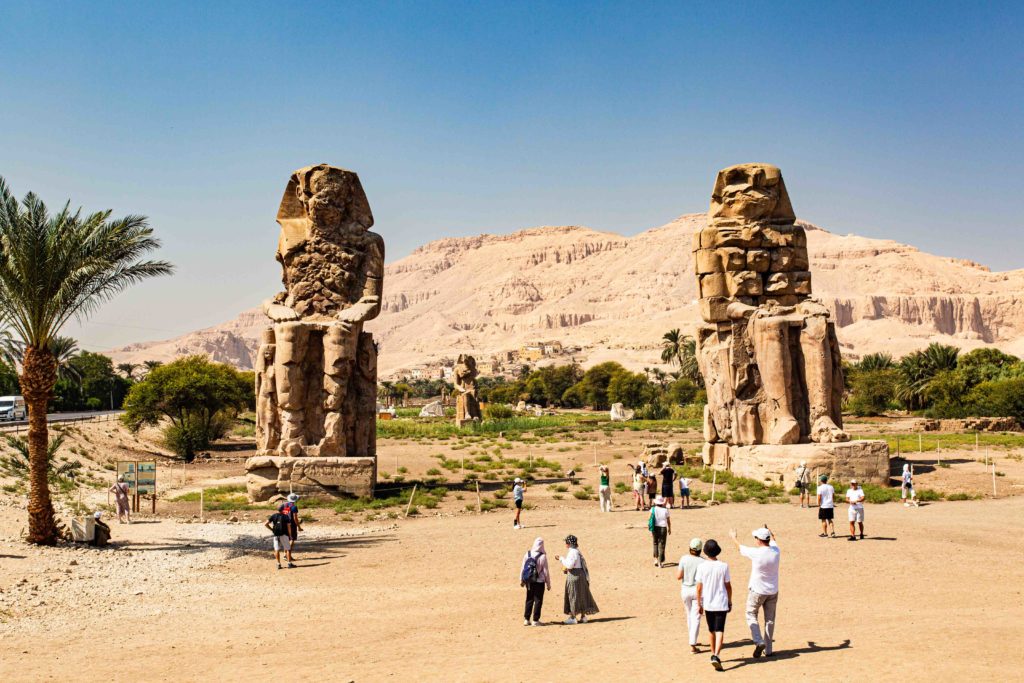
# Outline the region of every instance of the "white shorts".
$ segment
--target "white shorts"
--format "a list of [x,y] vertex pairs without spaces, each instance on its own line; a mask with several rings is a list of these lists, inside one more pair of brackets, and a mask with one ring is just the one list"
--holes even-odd
[[287,535],[279,535],[273,537],[273,543],[275,551],[281,551],[288,550],[291,545],[291,538]]
[[848,511],[848,518],[850,522],[855,522],[864,523],[864,508],[857,508],[853,506],[849,506]]

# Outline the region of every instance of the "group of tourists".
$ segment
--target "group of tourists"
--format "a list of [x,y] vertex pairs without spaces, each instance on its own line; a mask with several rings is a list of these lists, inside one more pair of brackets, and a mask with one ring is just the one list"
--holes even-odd
[[[670,509],[675,505],[674,487],[677,480],[680,498],[680,508],[689,507],[690,503],[690,480],[685,477],[679,477],[673,466],[666,460],[658,473],[649,469],[645,461],[641,460],[636,466],[628,465],[632,473],[632,489],[634,496],[635,510],[640,511],[645,511],[652,508],[656,505],[655,501],[660,497],[665,505]],[[611,511],[610,493],[607,510]],[[660,490],[657,478],[660,473],[661,479]],[[607,467],[602,465],[602,472],[607,472]],[[604,506],[602,502],[602,511]]]
[[[574,535],[567,535],[564,540],[566,551],[564,556],[555,555],[555,561],[560,565],[565,576],[563,610],[566,617],[563,623],[569,625],[586,623],[590,615],[597,614],[599,610],[590,590],[590,577],[585,558],[580,551],[578,540]],[[545,591],[551,590],[551,571],[542,537],[537,537],[529,551],[524,556],[520,570],[520,586],[526,589],[526,596],[524,612],[524,626],[542,626],[541,615]]]
[[293,561],[293,550],[297,540],[298,532],[302,530],[297,503],[299,499],[298,494],[290,493],[285,502],[278,507],[278,511],[271,515],[265,525],[271,531],[273,538],[273,544],[277,569],[282,569],[281,556],[285,552],[287,568],[295,568],[296,566]]
[[[823,474],[819,476],[819,481],[816,491],[818,510],[818,518],[821,523],[822,532],[818,536],[822,538],[836,538],[834,523],[835,489],[829,482],[829,475]],[[864,540],[864,510],[865,492],[856,479],[851,479],[849,488],[846,492],[846,500],[848,504],[849,541],[857,541],[857,532],[859,526],[859,538]]]

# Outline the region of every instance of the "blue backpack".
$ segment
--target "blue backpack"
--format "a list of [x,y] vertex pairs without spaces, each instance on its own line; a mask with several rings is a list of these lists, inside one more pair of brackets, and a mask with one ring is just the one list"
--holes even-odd
[[535,558],[531,553],[527,558],[523,566],[521,574],[521,582],[535,582],[539,580],[539,569],[538,562],[540,554]]

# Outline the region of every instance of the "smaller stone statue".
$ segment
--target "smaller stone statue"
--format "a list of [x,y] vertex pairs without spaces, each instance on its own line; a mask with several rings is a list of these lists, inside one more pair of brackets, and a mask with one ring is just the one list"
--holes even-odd
[[463,354],[459,356],[454,372],[455,386],[458,393],[456,405],[456,426],[460,427],[467,423],[474,421],[480,421],[482,417],[477,396],[476,380],[479,375],[474,357]]

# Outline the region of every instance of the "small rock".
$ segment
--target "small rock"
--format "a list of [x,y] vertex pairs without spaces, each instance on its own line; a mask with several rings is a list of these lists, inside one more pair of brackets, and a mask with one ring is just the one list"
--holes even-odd
[[77,566],[78,564],[77,560],[72,559],[69,563],[69,566]]

